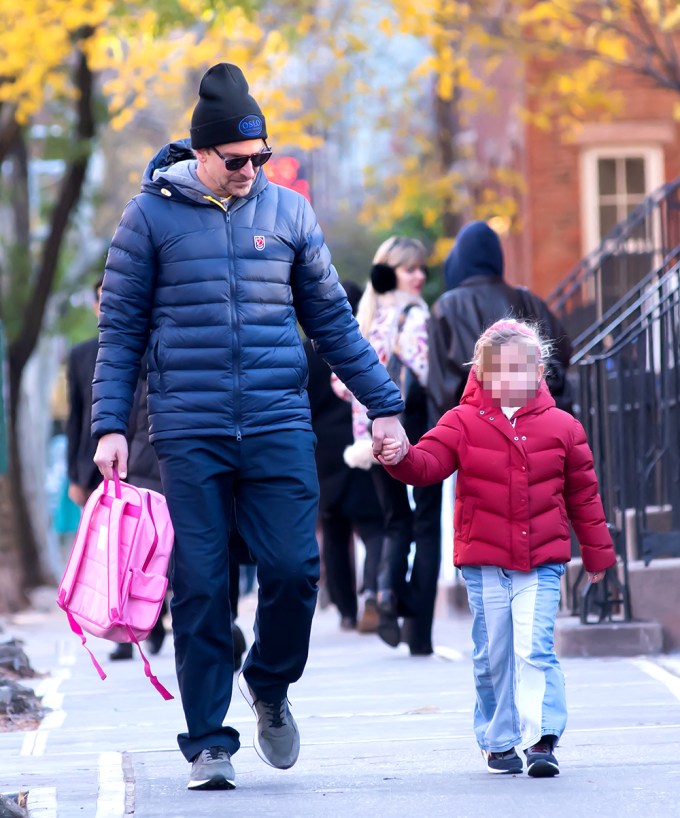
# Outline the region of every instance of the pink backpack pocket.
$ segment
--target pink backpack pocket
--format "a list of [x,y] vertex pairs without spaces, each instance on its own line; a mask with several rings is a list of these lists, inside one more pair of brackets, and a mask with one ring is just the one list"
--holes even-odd
[[70,556],[58,592],[58,605],[65,611],[71,628],[80,638],[101,678],[105,679],[106,675],[86,643],[84,632],[116,642],[131,642],[136,644],[144,663],[145,673],[165,700],[173,698],[153,674],[139,642],[147,637],[158,619],[168,583],[167,572],[174,541],[174,533],[165,498],[159,493],[122,482],[114,471],[114,481],[104,481],[92,494],[85,505]]

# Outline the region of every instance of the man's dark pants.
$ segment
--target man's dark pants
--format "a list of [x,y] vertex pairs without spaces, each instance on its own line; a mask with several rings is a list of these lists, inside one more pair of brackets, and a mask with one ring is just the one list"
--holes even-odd
[[159,459],[163,486],[175,530],[172,613],[177,675],[188,731],[178,736],[179,747],[188,761],[208,746],[222,746],[232,753],[239,749],[239,733],[223,724],[231,699],[234,668],[229,599],[228,540],[233,504],[240,532],[256,560],[259,591],[254,641],[242,672],[258,699],[274,702],[286,697],[289,684],[299,680],[306,663],[319,574],[319,554],[314,532],[318,505],[318,484],[314,455],[315,436],[310,431],[280,431],[242,438],[181,438],[154,442]]

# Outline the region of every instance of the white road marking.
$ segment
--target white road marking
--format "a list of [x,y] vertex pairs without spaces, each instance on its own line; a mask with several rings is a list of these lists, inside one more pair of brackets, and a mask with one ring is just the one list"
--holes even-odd
[[638,667],[650,676],[665,685],[671,692],[674,696],[680,700],[680,678],[661,667],[655,663],[645,659],[639,659],[634,662]]
[[62,726],[66,717],[65,711],[61,710],[54,710],[45,716],[41,724],[41,729],[47,730],[51,729],[55,729]]
[[38,756],[44,754],[50,729],[55,729],[62,725],[66,717],[66,713],[62,708],[64,695],[57,692],[59,686],[64,679],[70,678],[72,671],[62,668],[49,678],[42,681],[36,686],[34,691],[37,696],[42,698],[42,705],[51,708],[51,712],[46,714],[37,730],[27,732],[24,737],[20,755],[25,756]]
[[449,661],[462,661],[466,658],[462,652],[452,648],[444,646],[435,646],[434,651],[435,656],[443,658]]
[[104,752],[99,755],[99,781],[96,813],[95,818],[123,818],[125,814],[125,783],[122,764],[122,754],[117,752]]
[[36,788],[31,788],[28,795],[27,805],[30,818],[57,818],[57,799],[56,788],[50,787],[38,787]]
[[20,753],[21,756],[25,756],[32,755],[37,735],[37,730],[33,731],[27,731],[24,735],[22,746]]

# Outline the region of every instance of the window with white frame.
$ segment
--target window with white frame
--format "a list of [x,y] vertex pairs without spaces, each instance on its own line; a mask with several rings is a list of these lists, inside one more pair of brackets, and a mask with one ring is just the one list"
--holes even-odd
[[607,233],[620,222],[653,191],[663,184],[663,155],[661,147],[645,146],[618,146],[591,148],[582,152],[581,177],[584,253],[588,253],[596,247]]
[[585,281],[582,290],[582,305],[587,314],[586,325],[602,315],[636,285],[658,262],[660,224],[657,211],[653,209],[626,231],[625,237],[617,236],[609,242],[603,241],[608,233],[627,218],[651,193],[663,184],[663,150],[661,146],[617,144],[609,147],[603,146],[586,148],[581,155],[582,229],[584,256],[602,244],[605,251],[598,274]]

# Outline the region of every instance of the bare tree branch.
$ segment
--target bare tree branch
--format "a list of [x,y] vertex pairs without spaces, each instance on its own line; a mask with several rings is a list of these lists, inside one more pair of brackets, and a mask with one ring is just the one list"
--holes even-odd
[[664,36],[669,57],[672,68],[672,75],[677,81],[679,88],[680,86],[680,60],[676,46],[673,32],[667,32]]
[[[545,39],[538,36],[530,36],[510,17],[495,33],[501,40],[521,48],[527,46],[548,51],[554,56],[565,54],[585,59],[596,60],[606,65],[650,79],[658,86],[676,93],[680,92],[680,68],[676,46],[672,33],[665,36],[666,49],[657,32],[637,0],[634,4],[641,33],[636,32],[632,27],[614,19],[605,20],[582,9],[569,7],[555,0],[554,5],[585,27],[597,26],[600,35],[615,34],[623,38],[631,45],[632,59],[620,60],[603,54],[596,49],[583,45],[568,45],[557,39]],[[472,16],[481,23],[485,18]]]
[[644,9],[637,0],[633,1],[633,8],[634,14],[652,47],[654,53],[662,64],[667,68],[668,74],[671,79],[675,78],[677,81],[677,76],[675,70],[676,67],[667,55],[658,39],[654,30]]

